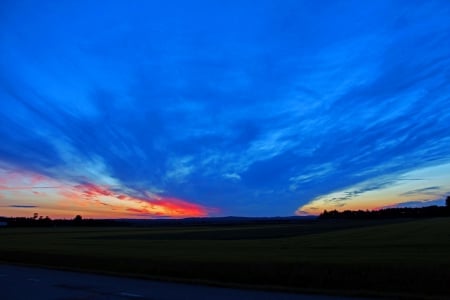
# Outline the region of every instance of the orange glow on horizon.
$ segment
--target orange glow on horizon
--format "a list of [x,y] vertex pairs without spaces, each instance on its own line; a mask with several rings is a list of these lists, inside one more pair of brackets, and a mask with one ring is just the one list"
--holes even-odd
[[0,169],[0,205],[2,209],[0,216],[31,216],[36,213],[54,218],[73,218],[77,213],[86,218],[146,218],[169,217],[177,218],[190,217],[206,217],[211,210],[200,205],[176,198],[154,195],[154,197],[137,197],[121,193],[108,187],[87,182],[80,184],[58,181],[40,174],[36,174],[26,171],[6,171]]
[[427,167],[396,175],[396,177],[382,176],[361,182],[353,186],[318,197],[297,209],[296,215],[318,215],[325,210],[336,210],[340,211],[349,210],[380,210],[378,209],[397,207],[403,204],[418,203],[418,205],[427,206],[427,203],[443,199],[450,189],[450,163]]

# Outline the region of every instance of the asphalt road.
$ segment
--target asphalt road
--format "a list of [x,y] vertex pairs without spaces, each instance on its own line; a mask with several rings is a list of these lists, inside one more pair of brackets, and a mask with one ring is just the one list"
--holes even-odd
[[142,300],[203,299],[233,299],[244,300],[248,299],[267,300],[271,299],[282,300],[292,300],[296,299],[309,300],[359,300],[363,298],[357,298],[311,295],[305,295],[255,290],[246,290],[165,282],[134,279],[64,271],[7,265],[0,265],[0,299],[5,300],[84,300],[127,299]]

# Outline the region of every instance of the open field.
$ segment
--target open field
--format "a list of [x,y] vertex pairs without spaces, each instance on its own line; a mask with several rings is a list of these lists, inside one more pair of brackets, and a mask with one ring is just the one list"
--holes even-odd
[[152,278],[161,278],[249,286],[261,286],[304,291],[323,291],[380,295],[396,295],[449,297],[450,290],[450,218],[437,218],[407,222],[363,221],[323,221],[284,225],[212,226],[134,228],[78,228],[74,227],[52,228],[4,228],[0,230],[0,261],[14,262],[84,270],[115,273]]

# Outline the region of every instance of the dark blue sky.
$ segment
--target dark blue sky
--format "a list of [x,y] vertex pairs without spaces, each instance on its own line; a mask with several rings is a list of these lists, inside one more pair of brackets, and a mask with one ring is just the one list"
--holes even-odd
[[[262,216],[319,213],[324,209],[377,208],[388,206],[441,204],[450,189],[450,1],[67,1],[15,1],[0,2],[0,205],[7,214],[24,214],[41,207],[45,211],[82,211],[86,214],[99,203],[105,207],[92,216],[109,216],[119,206],[135,216],[239,215]],[[161,204],[196,207],[201,213],[152,212],[152,206]],[[68,192],[83,194],[82,200],[69,200]]]

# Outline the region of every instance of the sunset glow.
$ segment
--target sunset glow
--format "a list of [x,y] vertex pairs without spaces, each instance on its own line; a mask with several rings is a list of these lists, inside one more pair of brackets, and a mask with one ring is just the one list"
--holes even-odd
[[100,186],[90,183],[75,184],[68,182],[59,182],[42,175],[19,171],[15,172],[0,170],[0,198],[2,202],[2,214],[8,216],[32,216],[35,212],[42,216],[50,216],[56,218],[72,218],[78,214],[91,218],[150,218],[173,217],[177,218],[184,217],[202,217],[208,215],[208,208],[180,199],[164,197],[148,193],[139,197],[129,196],[122,193],[116,186],[114,190],[106,186]]
[[125,1],[18,1],[2,1],[0,13],[0,216],[31,216],[36,213],[54,218],[73,218],[77,213],[87,218],[180,218],[187,217],[316,215],[326,209],[378,209],[383,207],[441,205],[450,193],[450,58],[450,0],[414,1],[227,1],[221,4],[211,1]]

